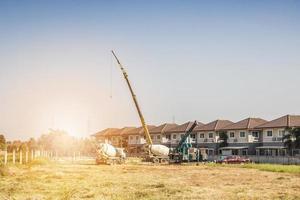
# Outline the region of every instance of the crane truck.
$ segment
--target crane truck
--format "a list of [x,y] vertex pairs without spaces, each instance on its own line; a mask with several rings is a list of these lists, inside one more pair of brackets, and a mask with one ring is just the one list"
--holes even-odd
[[198,161],[197,162],[204,160],[205,156],[205,152],[202,152],[202,150],[195,148],[193,148],[191,143],[189,139],[190,135],[198,124],[198,123],[196,120],[185,134],[184,134],[176,147],[170,151],[169,158],[170,162],[173,163],[192,162]]
[[113,55],[117,62],[117,63],[121,70],[130,92],[134,103],[138,113],[144,132],[146,140],[146,144],[145,144],[143,149],[145,150],[145,159],[146,161],[150,161],[154,163],[168,163],[169,161],[169,148],[166,146],[157,144],[153,144],[150,134],[143,115],[138,103],[137,99],[129,80],[128,75],[126,71],[120,61],[116,55],[114,51],[111,51]]

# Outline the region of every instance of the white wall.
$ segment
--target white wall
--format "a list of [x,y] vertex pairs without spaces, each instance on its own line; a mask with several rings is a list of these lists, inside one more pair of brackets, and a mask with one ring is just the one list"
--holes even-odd
[[129,135],[128,144],[132,145],[141,144],[145,144],[146,142],[146,141],[143,136],[139,135]]
[[[280,131],[284,131],[286,129],[282,128],[271,128],[269,129],[264,129],[263,132],[263,142],[282,142],[281,137],[282,139],[282,135],[280,135]],[[267,133],[268,131],[272,131],[272,135],[271,137],[266,135],[268,134]],[[274,141],[275,140],[277,141]]]
[[[217,142],[219,137],[217,133],[214,131],[207,131],[203,132],[198,132],[196,135],[198,144],[199,143],[215,143]],[[212,133],[213,135],[213,137],[211,138],[209,138],[209,134]],[[204,138],[200,138],[201,133],[202,134],[204,134]]]

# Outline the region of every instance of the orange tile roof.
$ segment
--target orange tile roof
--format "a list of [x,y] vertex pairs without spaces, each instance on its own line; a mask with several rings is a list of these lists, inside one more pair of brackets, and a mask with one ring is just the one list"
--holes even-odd
[[[190,121],[188,122],[187,122],[174,128],[170,129],[167,131],[165,132],[168,133],[181,133],[186,132],[190,129],[194,122]],[[199,122],[198,121],[198,126],[200,127],[205,124],[202,124],[204,123]]]
[[[143,127],[137,127],[139,128],[135,128],[130,130],[123,134],[124,135],[140,135],[144,134],[144,130]],[[151,125],[147,125],[149,131],[150,133],[151,129],[155,128],[157,126]]]
[[170,130],[171,129],[172,129],[178,126],[177,124],[171,123],[173,124],[169,123],[165,123],[155,128],[151,129],[150,134],[157,134],[161,133],[162,134]]
[[193,130],[196,131],[218,131],[223,129],[221,128],[223,128],[231,124],[232,124],[234,123],[228,120],[216,120],[214,121],[209,123],[202,126],[197,127]]
[[254,128],[277,128],[294,127],[300,127],[300,115],[286,115],[281,117],[263,124],[256,127]]
[[105,129],[92,135],[92,136],[96,137],[100,137],[107,136],[111,133],[120,129],[116,128],[108,128],[106,129]]
[[251,129],[255,128],[255,127],[265,123],[267,122],[266,120],[259,118],[249,118],[242,120],[238,122],[234,123],[224,127],[223,130],[236,130]]
[[137,127],[123,127],[125,128],[115,130],[115,131],[110,132],[107,136],[120,136],[124,135],[128,132],[135,129]]

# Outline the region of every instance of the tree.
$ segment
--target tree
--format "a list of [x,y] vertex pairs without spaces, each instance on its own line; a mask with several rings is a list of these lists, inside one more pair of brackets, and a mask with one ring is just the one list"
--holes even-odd
[[30,138],[28,142],[27,143],[28,148],[31,149],[37,149],[38,147],[38,145],[35,139],[34,138]]
[[228,136],[226,132],[227,131],[220,131],[219,133],[218,131],[219,137],[217,146],[218,154],[219,152],[219,148],[220,148],[228,146]]
[[293,154],[293,150],[298,148],[299,150],[300,148],[300,128],[286,128],[286,130],[287,134],[284,135],[282,139],[284,143],[284,145],[289,151],[291,155]]
[[226,132],[227,131],[222,131],[220,132],[219,133],[219,140],[220,144],[219,142],[219,147],[224,147],[228,146],[228,136]]
[[6,147],[6,140],[4,135],[0,135],[0,150],[7,148]]

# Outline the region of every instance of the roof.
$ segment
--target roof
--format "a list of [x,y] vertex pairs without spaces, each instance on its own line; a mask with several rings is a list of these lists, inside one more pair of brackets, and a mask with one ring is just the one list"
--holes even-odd
[[[164,132],[169,133],[180,133],[187,132],[192,126],[194,122],[190,121],[188,122],[187,122],[181,125],[177,126],[174,128],[170,129],[167,131]],[[197,126],[199,126],[199,127],[205,124],[202,123],[200,122],[199,121]]]
[[92,136],[96,137],[100,137],[107,136],[111,133],[115,131],[116,131],[121,129],[115,128],[109,128],[105,129],[92,135]]
[[[136,128],[129,130],[122,135],[140,135],[144,134],[144,132],[143,127],[139,127],[137,128]],[[151,125],[147,125],[149,132],[154,128],[157,126]]]
[[172,129],[178,126],[177,124],[173,123],[165,123],[161,125],[152,129],[151,129],[150,133],[153,134],[164,133],[170,130],[171,129]]
[[287,147],[281,146],[259,146],[261,147],[256,147],[256,149],[284,149]]
[[228,120],[216,120],[214,121],[209,123],[202,126],[197,127],[193,130],[198,131],[216,131],[221,130],[225,127],[230,125],[234,123],[233,122]]
[[123,127],[125,128],[114,130],[116,131],[112,131],[108,134],[105,136],[120,136],[124,135],[128,132],[136,128],[137,127]]
[[223,147],[218,149],[221,150],[229,150],[242,149],[248,149],[248,146],[233,146],[235,147],[231,146],[233,147]]
[[255,127],[265,123],[267,122],[266,120],[259,118],[249,118],[242,120],[238,122],[231,124],[223,128],[225,130],[236,130],[251,129],[255,128]]
[[256,127],[254,128],[277,128],[294,127],[300,127],[300,115],[286,115],[281,117],[263,124]]

